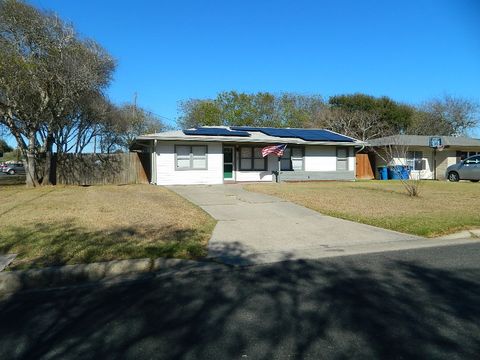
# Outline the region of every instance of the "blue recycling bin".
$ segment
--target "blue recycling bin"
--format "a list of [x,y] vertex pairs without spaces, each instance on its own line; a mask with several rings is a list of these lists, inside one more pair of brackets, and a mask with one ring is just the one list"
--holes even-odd
[[388,179],[394,180],[398,180],[402,179],[402,166],[398,165],[396,166],[392,166],[388,167]]
[[379,179],[382,180],[388,180],[388,171],[387,167],[383,166],[385,167],[378,167]]
[[410,178],[410,174],[411,170],[409,166],[402,166],[401,173],[401,179],[406,180],[408,180]]
[[409,166],[399,165],[394,165],[396,166],[392,166],[388,167],[388,178],[392,180],[408,180],[410,176],[410,170]]

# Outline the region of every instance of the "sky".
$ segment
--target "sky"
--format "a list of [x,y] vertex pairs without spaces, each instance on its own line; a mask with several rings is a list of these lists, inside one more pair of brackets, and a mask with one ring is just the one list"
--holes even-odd
[[425,0],[357,1],[251,0],[195,1],[173,0],[167,1],[31,0],[32,5],[58,13],[60,17],[72,23],[82,36],[96,39],[117,61],[117,69],[108,93],[113,101],[120,103],[132,100],[136,92],[139,105],[161,116],[172,125],[178,115],[178,102],[191,98],[212,98],[222,91],[236,90],[250,93],[264,91],[275,93],[290,92],[321,95],[326,98],[336,94],[361,92],[376,96],[386,95],[398,101],[417,104],[430,98],[449,94],[468,98],[480,102],[480,0]]

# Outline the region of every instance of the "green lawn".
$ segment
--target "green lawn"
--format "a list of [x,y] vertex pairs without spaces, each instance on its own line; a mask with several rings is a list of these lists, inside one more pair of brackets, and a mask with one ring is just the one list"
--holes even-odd
[[407,196],[402,184],[396,181],[361,181],[359,182],[314,182],[270,184],[254,184],[244,187],[248,190],[260,192],[280,197],[310,208],[324,214],[385,228],[407,233],[430,237],[442,235],[465,229],[480,228],[480,183],[461,182],[457,183],[426,181],[421,184],[420,197],[414,198]]
[[145,257],[172,257],[190,259],[206,255],[206,246],[216,222],[202,210],[179,196],[162,187],[147,185],[129,185],[127,186],[98,186],[84,187],[62,186],[28,189],[23,186],[0,186],[0,253],[17,253],[18,257],[9,268],[16,269]]

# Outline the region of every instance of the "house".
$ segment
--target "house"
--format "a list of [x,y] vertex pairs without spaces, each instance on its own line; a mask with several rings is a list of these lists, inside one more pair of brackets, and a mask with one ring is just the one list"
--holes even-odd
[[[365,143],[350,137],[326,130],[314,129],[288,129],[252,127],[201,127],[193,129],[172,131],[139,136],[130,150],[150,153],[150,182],[159,185],[218,184],[233,182],[257,182],[318,180],[355,180],[355,149],[364,147]],[[282,158],[272,154],[262,157],[262,149],[268,145],[287,144]]]
[[[464,137],[442,136],[396,135],[369,140],[369,144],[375,151],[374,162],[375,160],[374,168],[378,179],[378,167],[388,165],[408,165],[412,172],[412,177],[422,179],[445,179],[445,172],[448,166],[456,163],[465,158],[473,155],[480,154],[480,139]],[[385,156],[385,152],[389,152],[391,156]],[[391,164],[386,164],[386,160],[390,160]]]

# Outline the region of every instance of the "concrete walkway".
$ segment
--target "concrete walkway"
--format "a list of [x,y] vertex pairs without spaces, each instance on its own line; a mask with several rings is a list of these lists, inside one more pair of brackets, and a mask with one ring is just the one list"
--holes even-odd
[[209,256],[229,264],[242,265],[274,262],[291,259],[310,259],[382,251],[399,250],[411,248],[448,245],[448,240],[437,241],[387,230],[323,215],[309,209],[275,197],[246,191],[238,183],[233,185],[189,186],[170,186],[169,189],[177,193],[203,209],[218,221],[208,246]]

